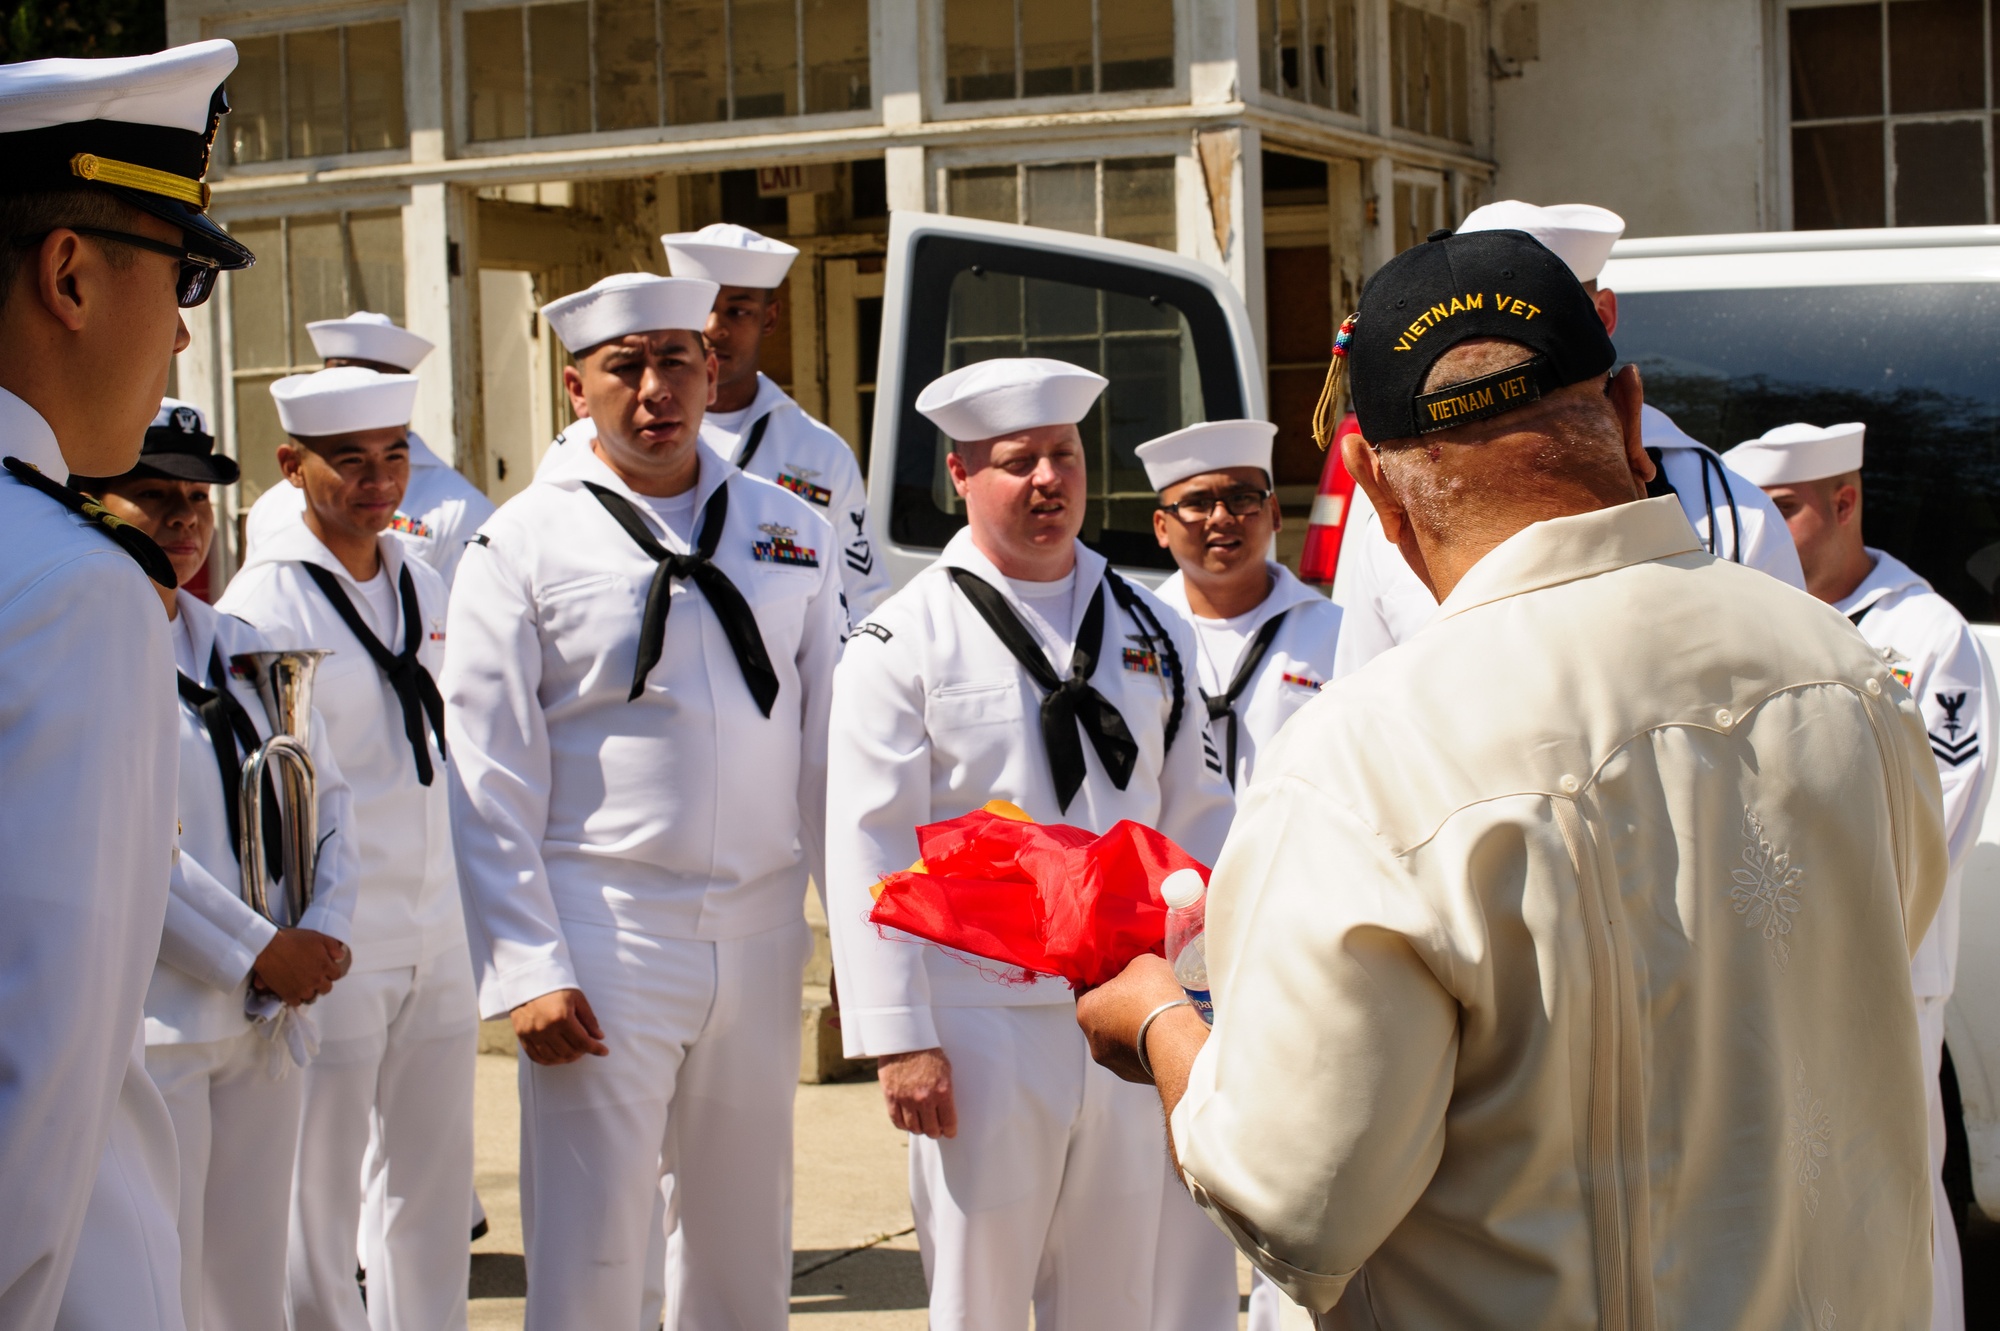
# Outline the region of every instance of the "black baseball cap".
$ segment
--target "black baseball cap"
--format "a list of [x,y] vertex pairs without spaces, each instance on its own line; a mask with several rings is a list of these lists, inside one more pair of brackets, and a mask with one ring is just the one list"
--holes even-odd
[[[1524,231],[1501,230],[1437,236],[1392,258],[1366,283],[1346,351],[1353,404],[1364,436],[1372,442],[1413,437],[1512,412],[1548,393],[1607,372],[1617,356],[1589,295],[1561,259]],[[1503,371],[1426,394],[1422,387],[1432,367],[1445,352],[1464,341],[1487,337],[1504,339],[1529,348],[1535,356]]]
[[215,441],[200,410],[191,404],[170,398],[164,399],[153,424],[147,429],[138,463],[121,478],[74,478],[78,488],[89,489],[95,484],[146,476],[223,485],[235,484],[240,478],[240,465],[227,455],[214,453]]

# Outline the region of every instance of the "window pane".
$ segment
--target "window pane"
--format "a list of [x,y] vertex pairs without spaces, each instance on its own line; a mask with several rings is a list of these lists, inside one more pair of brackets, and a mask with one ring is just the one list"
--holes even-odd
[[1091,6],[1075,0],[1019,0],[1021,16],[1023,79],[1024,96],[1032,97],[1092,92],[1092,67]]
[[1278,63],[1276,49],[1276,11],[1284,0],[1254,0],[1258,22],[1259,81],[1264,91],[1279,92]]
[[1302,60],[1299,0],[1262,0],[1275,7],[1276,48],[1274,56],[1274,90],[1284,97],[1303,99],[1304,64]]
[[532,7],[528,9],[531,92],[532,134],[536,137],[587,132],[591,129],[587,5],[583,0],[570,3]]
[[726,119],[724,0],[663,0],[669,120],[672,124],[709,123]]
[[1882,107],[1881,48],[1881,11],[1873,4],[1790,10],[1789,18],[1791,103],[1794,120],[1880,114]]
[[803,11],[808,113],[867,109],[871,104],[869,22],[868,0],[803,0]]
[[994,0],[944,0],[944,12],[947,72],[946,101],[969,101],[1011,99],[1016,95],[1014,63],[1014,30],[1012,5]]
[[614,130],[651,126],[658,123],[658,44],[653,0],[596,0],[597,111],[599,129]]
[[1906,0],[1889,5],[1891,111],[1897,112],[1982,109],[1986,106],[1982,0]]
[[1169,250],[1177,249],[1174,161],[1173,157],[1129,159],[1112,159],[1104,161],[1104,234],[1108,237],[1152,245]]
[[404,97],[401,22],[397,20],[347,27],[349,151],[370,151],[406,147],[407,143]]
[[400,324],[404,321],[404,253],[400,210],[381,213],[350,214],[348,225],[349,299],[354,308],[386,314]]
[[283,369],[294,364],[284,320],[284,261],[282,228],[277,221],[254,223],[231,224],[229,232],[260,256],[258,264],[228,274],[234,365],[240,369],[261,368]]
[[1172,0],[1101,0],[1099,21],[1102,58],[1100,90],[1110,92],[1149,88],[1171,88],[1174,84],[1174,10]]
[[1983,224],[1986,220],[1984,165],[1986,154],[1983,125],[1979,119],[1958,121],[1905,123],[1895,126],[1896,200],[1896,224],[1900,226]]
[[1423,126],[1427,133],[1439,136],[1448,135],[1449,113],[1447,104],[1450,34],[1451,23],[1439,16],[1426,14],[1424,51],[1425,75],[1428,107]]
[[1447,27],[1449,35],[1447,74],[1450,108],[1449,135],[1456,140],[1469,143],[1471,137],[1468,86],[1468,32],[1464,24],[1448,23]]
[[731,0],[735,106],[734,119],[747,119],[797,114],[797,24],[793,0]]
[[346,253],[338,217],[293,218],[289,225],[289,270],[293,315],[292,352],[306,361],[316,360],[305,325],[311,321],[340,318],[352,312],[346,289]]
[[237,379],[235,384],[237,445],[242,471],[238,502],[245,511],[267,489],[285,482],[276,460],[276,448],[286,439],[268,388],[277,376],[248,376]]
[[1305,99],[1322,106],[1331,106],[1331,54],[1330,11],[1327,0],[1306,0],[1305,43],[1305,72],[1306,86],[1302,91]]
[[240,164],[280,159],[284,154],[280,77],[279,39],[273,36],[236,39],[239,63],[226,82],[231,110],[225,121],[231,160]]
[[1350,114],[1359,114],[1358,39],[1358,15],[1355,0],[1334,0],[1337,57],[1336,70],[1339,109]]
[[1029,225],[1094,235],[1098,233],[1096,199],[1096,163],[1085,162],[1032,167],[1025,172],[1027,189],[1025,222]]
[[1793,224],[1798,229],[1829,229],[1884,226],[1886,219],[1882,135],[1879,121],[1864,124],[1799,128],[1792,130]]
[[517,9],[472,11],[464,15],[468,93],[468,134],[472,140],[516,139],[526,136],[525,79],[521,12]]
[[1007,166],[953,171],[948,174],[948,210],[952,215],[1013,224],[1019,221],[1017,168]]
[[1419,92],[1413,92],[1410,31],[1414,20],[1420,34],[1421,17],[1404,5],[1393,5],[1390,13],[1392,103],[1392,120],[1397,127],[1411,128],[1411,108],[1414,101],[1420,101],[1421,73],[1414,81]]
[[286,34],[284,42],[289,123],[289,157],[304,157],[345,152],[339,29],[326,29]]

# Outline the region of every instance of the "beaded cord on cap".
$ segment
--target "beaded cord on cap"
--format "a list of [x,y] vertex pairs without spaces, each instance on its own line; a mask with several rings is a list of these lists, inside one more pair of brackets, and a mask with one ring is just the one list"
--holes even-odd
[[1330,448],[1339,414],[1338,408],[1345,386],[1348,349],[1358,317],[1357,312],[1349,315],[1342,321],[1330,352],[1330,365],[1322,391],[1313,411],[1311,432],[1316,445],[1323,454]]

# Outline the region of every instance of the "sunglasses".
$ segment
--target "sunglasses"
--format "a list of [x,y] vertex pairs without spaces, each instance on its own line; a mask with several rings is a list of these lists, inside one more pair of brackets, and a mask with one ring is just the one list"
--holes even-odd
[[[178,306],[191,309],[205,302],[212,293],[220,265],[217,260],[191,251],[182,246],[123,231],[83,226],[64,227],[82,235],[126,245],[175,258],[181,264],[176,290]],[[15,240],[15,245],[23,248],[38,245],[48,237],[49,232],[37,237],[26,237]]]
[[1246,517],[1260,511],[1273,492],[1268,489],[1244,488],[1221,493],[1193,492],[1171,503],[1162,503],[1156,506],[1163,511],[1173,512],[1183,523],[1194,524],[1207,520],[1219,503],[1231,516]]

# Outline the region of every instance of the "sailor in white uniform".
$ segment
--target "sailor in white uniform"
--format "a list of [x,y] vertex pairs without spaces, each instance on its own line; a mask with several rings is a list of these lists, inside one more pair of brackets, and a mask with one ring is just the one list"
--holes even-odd
[[1991,663],[1963,614],[1893,554],[1864,545],[1862,526],[1863,423],[1781,426],[1724,454],[1725,463],[1769,494],[1791,527],[1812,593],[1849,617],[1920,706],[1942,787],[1951,869],[1934,920],[1912,959],[1911,973],[1923,1046],[1930,1126],[1934,1243],[1932,1318],[1933,1331],[1962,1331],[1965,1325],[1962,1270],[1956,1227],[1940,1174],[1946,1145],[1940,1078],[1945,1032],[1945,1011],[1956,981],[1964,860],[1977,838],[1993,783],[1989,744],[1993,687]]
[[[409,477],[403,499],[389,527],[417,557],[438,572],[449,590],[468,541],[495,509],[494,503],[457,469],[444,461],[413,430],[409,432]],[[357,366],[388,374],[412,374],[436,344],[395,324],[387,315],[359,310],[342,319],[309,322],[306,329],[326,367]],[[306,507],[304,493],[294,485],[273,485],[252,505],[245,524],[246,562],[281,529],[298,524]]]
[[245,267],[253,256],[206,216],[203,174],[221,110],[220,85],[237,63],[232,43],[216,40],[126,59],[33,61],[0,66],[0,225],[11,239],[0,260],[0,700],[0,1055],[0,1327],[41,1331],[55,1325],[126,1330],[181,1327],[174,1143],[165,1107],[144,1068],[142,1011],[175,870],[176,755],[169,633],[150,583],[173,586],[173,566],[144,534],[116,524],[65,484],[73,471],[118,475],[133,465],[187,332],[179,311],[206,299],[218,270]]
[[1019,1328],[1031,1308],[1042,1331],[1141,1331],[1154,1325],[1156,1249],[1165,1178],[1158,1113],[1091,1061],[1075,1024],[1073,994],[1062,981],[995,974],[995,967],[900,935],[886,937],[868,923],[871,884],[917,859],[915,828],[1008,799],[1039,821],[1105,831],[1122,818],[1156,827],[1203,860],[1218,853],[1233,807],[1191,674],[1193,636],[1159,600],[1118,575],[1080,541],[1087,478],[1076,423],[1089,411],[1107,381],[1063,361],[999,358],[964,367],[927,386],[917,406],[953,442],[947,465],[969,520],[936,562],[857,626],[838,671],[829,763],[828,911],[848,1055],[875,1058],[893,1123],[911,1133],[911,1197],[937,1331]]
[[[318,1037],[309,1006],[346,973],[351,956],[346,945],[358,878],[350,795],[320,723],[308,733],[317,794],[318,862],[308,907],[291,925],[289,885],[271,871],[266,916],[247,901],[238,858],[241,775],[246,759],[271,733],[252,664],[238,663],[240,655],[271,650],[261,633],[185,591],[159,588],[171,626],[179,698],[180,873],[173,881],[160,953],[145,1002],[146,1065],[171,1114],[180,1163],[181,1296],[188,1327],[216,1331],[264,1331],[284,1325],[286,1231],[300,1110],[300,1067],[309,1061]],[[214,440],[198,407],[169,398],[163,402],[135,468],[115,479],[72,478],[72,484],[161,545],[183,585],[197,575],[209,557],[216,526],[210,487],[237,482],[235,460],[213,452]],[[275,864],[278,807],[267,786],[266,844]]]
[[[1160,499],[1154,520],[1155,537],[1174,557],[1179,570],[1160,587],[1158,597],[1189,626],[1195,642],[1195,671],[1215,748],[1233,789],[1247,789],[1259,750],[1330,678],[1342,621],[1341,609],[1267,555],[1282,520],[1271,489],[1271,458],[1276,426],[1262,420],[1203,422],[1138,446],[1137,455]],[[1233,1327],[1237,1308],[1234,1247],[1191,1201],[1177,1178],[1170,1178],[1163,1214],[1156,1327]],[[1251,1331],[1276,1331],[1283,1295],[1259,1273],[1253,1271],[1250,1314]]]
[[574,408],[599,424],[588,452],[504,504],[469,551],[453,602],[446,693],[454,770],[454,817],[486,1016],[510,1015],[521,1042],[522,1183],[530,1329],[635,1326],[640,1315],[662,1178],[671,1180],[683,1236],[665,1321],[669,1328],[782,1327],[789,1299],[792,1104],[799,1060],[801,977],[811,947],[802,905],[809,875],[822,881],[825,751],[833,668],[845,630],[832,528],[805,499],[729,465],[698,438],[714,370],[698,331],[716,296],[712,282],[623,273],[543,308],[575,362],[563,371]]
[[[1649,405],[1643,410],[1643,442],[1658,470],[1648,496],[1676,495],[1707,552],[1762,570],[1803,590],[1804,577],[1781,516],[1758,491],[1734,482],[1714,451],[1685,434],[1663,411]],[[1378,517],[1365,502],[1358,502],[1354,526],[1343,543],[1343,559],[1355,562],[1341,589],[1347,611],[1334,675],[1341,678],[1431,623],[1438,603],[1384,534]],[[1598,277],[1625,225],[1621,216],[1590,204],[1540,206],[1508,199],[1476,208],[1457,229],[1460,234],[1486,230],[1523,230],[1562,258],[1590,295],[1606,330],[1615,334],[1619,314],[1615,291],[1599,286]]]
[[[866,482],[853,449],[831,428],[814,418],[759,369],[761,347],[778,326],[781,305],[777,291],[800,251],[736,224],[716,223],[695,232],[661,236],[672,275],[714,281],[720,289],[702,331],[718,367],[715,401],[704,415],[700,438],[717,454],[751,474],[769,479],[805,499],[834,527],[838,569],[852,619],[859,620],[891,590],[887,566],[877,558],[867,506]],[[594,427],[586,419],[563,431],[542,458],[538,478],[588,446]]]
[[[333,749],[353,791],[362,883],[352,925],[353,971],[317,1008],[322,1045],[307,1074],[291,1211],[289,1299],[293,1331],[358,1331],[363,1327],[465,1327],[472,1156],[471,1105],[476,1037],[475,1006],[451,840],[442,700],[433,677],[444,655],[445,590],[440,577],[387,531],[407,479],[406,429],[417,380],[355,367],[281,378],[271,389],[290,442],[279,449],[280,464],[308,499],[305,519],[267,540],[232,582],[219,607],[251,622],[273,642],[307,644],[333,652],[319,669],[315,696]],[[369,1276],[366,1309],[354,1280],[366,1153],[372,1128],[383,1172],[385,1225],[363,1257]]]

